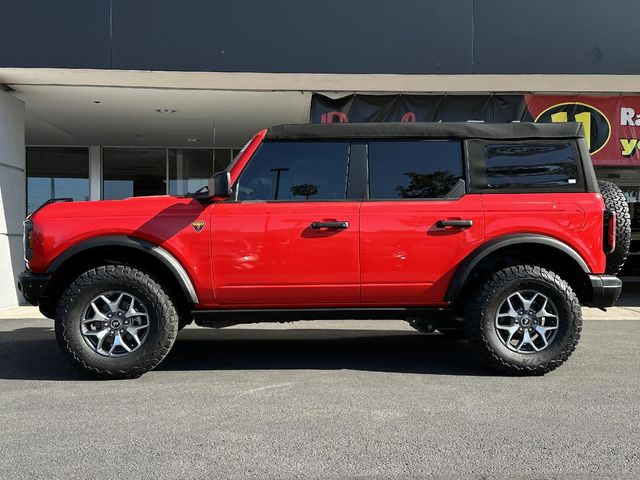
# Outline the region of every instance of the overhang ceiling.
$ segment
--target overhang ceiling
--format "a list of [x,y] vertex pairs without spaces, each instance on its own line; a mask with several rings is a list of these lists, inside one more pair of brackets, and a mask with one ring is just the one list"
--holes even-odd
[[[279,123],[306,123],[308,119],[311,93],[292,92],[194,90],[90,86],[12,85],[12,94],[26,103],[26,145],[98,145],[121,146],[212,147],[213,143],[213,126],[215,121],[216,146],[220,148],[239,148],[258,130]],[[158,113],[158,109],[175,109],[175,113]],[[198,139],[196,143],[185,139]]]

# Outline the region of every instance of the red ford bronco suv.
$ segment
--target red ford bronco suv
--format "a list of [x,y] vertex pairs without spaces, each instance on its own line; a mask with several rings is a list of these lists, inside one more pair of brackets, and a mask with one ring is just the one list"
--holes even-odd
[[157,366],[169,352],[180,329],[190,323],[217,328],[240,323],[325,319],[405,319],[419,331],[464,335],[487,363],[505,373],[542,375],[563,363],[575,349],[581,333],[581,304],[599,307],[613,306],[623,286],[615,275],[626,259],[630,236],[629,215],[623,194],[612,184],[598,185],[580,124],[540,124],[410,123],[387,124],[281,125],[260,132],[248,143],[228,169],[213,176],[207,189],[182,197],[163,196],[94,202],[50,201],[25,220],[24,246],[28,270],[19,275],[19,286],[26,299],[55,321],[56,340],[70,361],[91,375],[108,378],[134,378]]

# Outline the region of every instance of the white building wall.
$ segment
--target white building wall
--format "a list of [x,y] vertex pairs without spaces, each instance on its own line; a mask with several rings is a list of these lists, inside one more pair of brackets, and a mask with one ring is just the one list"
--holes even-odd
[[26,209],[25,144],[25,107],[22,101],[0,90],[0,309],[16,306],[19,302],[23,300],[16,287],[16,275],[24,269],[22,238],[22,222],[24,218]]

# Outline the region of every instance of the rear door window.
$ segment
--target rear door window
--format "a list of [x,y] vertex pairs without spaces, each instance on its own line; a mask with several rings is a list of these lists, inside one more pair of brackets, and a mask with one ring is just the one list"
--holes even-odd
[[[445,198],[460,185],[463,177],[463,158],[461,142],[436,140],[424,141],[370,141],[368,147],[369,173],[369,199],[432,199]],[[464,193],[464,183],[462,183],[462,193]]]
[[300,201],[323,200],[346,200],[346,194],[349,148],[349,142],[333,141],[314,142],[310,141],[265,142],[254,155],[240,176],[236,188],[238,201]]
[[517,143],[488,143],[484,148],[486,167],[486,188],[493,190],[510,189],[523,189],[553,187],[574,187],[580,182],[580,178],[576,151],[572,143],[567,142],[539,143]]

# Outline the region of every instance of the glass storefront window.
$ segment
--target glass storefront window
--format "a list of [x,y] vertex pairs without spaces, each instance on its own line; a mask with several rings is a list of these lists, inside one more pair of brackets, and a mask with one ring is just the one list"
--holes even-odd
[[166,180],[167,176],[166,149],[162,148],[103,148],[103,199],[107,200],[114,199],[121,199],[136,196],[163,195],[167,193]]
[[72,198],[76,201],[88,200],[90,195],[89,176],[89,150],[85,147],[28,147],[26,151],[27,177],[27,213],[31,213],[43,203],[52,198],[61,198],[65,197]]
[[216,149],[214,162],[212,149],[168,149],[169,173],[169,194],[174,195],[182,195],[189,192],[194,192],[207,184],[210,177],[216,172],[224,170],[230,162],[231,156],[231,151],[226,149]]
[[[209,178],[216,172],[224,170],[231,162],[233,149],[216,149],[214,161],[212,149],[143,148],[103,147],[102,152],[102,199],[109,200],[140,196],[173,194],[179,195],[195,191],[207,184]],[[52,198],[70,197],[77,201],[90,200],[89,159],[89,147],[27,147],[27,213],[31,213],[44,202]]]

